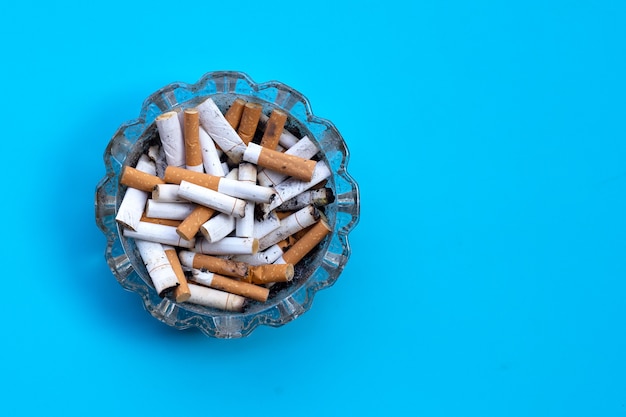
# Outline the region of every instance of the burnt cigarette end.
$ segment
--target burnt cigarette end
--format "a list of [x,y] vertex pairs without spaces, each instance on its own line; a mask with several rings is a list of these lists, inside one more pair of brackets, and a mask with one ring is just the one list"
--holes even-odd
[[313,206],[311,206],[311,211],[312,217],[315,221],[319,220],[321,216],[321,212],[317,207]]
[[[267,214],[261,204],[256,204],[254,208],[254,217],[256,221],[261,221],[265,219]],[[271,197],[274,198],[275,196]]]
[[335,200],[335,196],[331,188],[324,188],[325,192],[325,197],[320,204],[321,205],[327,205],[333,203]]
[[181,284],[179,284],[178,283],[174,286],[166,288],[160,293],[159,292],[159,297],[163,298],[167,298],[173,300],[175,299],[175,292],[176,288]]

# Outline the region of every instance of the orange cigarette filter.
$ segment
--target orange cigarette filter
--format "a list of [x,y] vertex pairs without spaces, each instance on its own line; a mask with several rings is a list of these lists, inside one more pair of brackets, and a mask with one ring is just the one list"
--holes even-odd
[[290,243],[288,239],[285,239],[278,242],[277,245],[284,251],[292,245],[292,243]]
[[314,170],[316,165],[316,161],[302,158],[294,155],[290,155],[267,148],[263,148],[260,153],[258,159],[258,165],[283,174],[294,177],[303,181],[310,181],[312,178]]
[[214,274],[211,284],[211,287],[225,291],[230,293],[239,295],[262,302],[267,301],[269,294],[269,288],[263,287],[257,285],[235,280],[234,279]]
[[293,264],[267,264],[269,265],[249,266],[248,279],[250,283],[257,284],[263,284],[277,282],[287,282],[292,280],[294,275],[294,268]]
[[237,98],[232,104],[224,116],[227,121],[233,129],[237,130],[238,129],[246,102],[243,98]]
[[198,166],[202,164],[202,156],[199,138],[199,112],[195,109],[186,109],[183,114],[184,118],[184,134],[185,150],[186,166]]
[[192,267],[198,269],[205,269],[216,274],[218,274],[236,278],[245,278],[248,274],[248,264],[242,262],[226,259],[204,254],[196,253],[193,259]]
[[176,302],[185,302],[190,298],[191,294],[188,284],[188,282],[186,278],[176,251],[174,248],[169,249],[165,249],[165,253],[169,262],[177,277],[180,284],[174,289],[174,295]]
[[249,102],[245,104],[239,127],[237,131],[238,134],[246,145],[254,138],[262,110],[262,106],[257,103]]
[[163,184],[166,182],[157,176],[149,174],[129,166],[125,166],[121,175],[120,182],[126,186],[148,192],[151,192],[157,184]]
[[[179,220],[164,219],[145,216],[146,215],[142,215],[139,221],[170,226],[178,227],[181,223],[181,221]],[[189,240],[191,239],[186,239]]]
[[267,148],[272,150],[276,150],[277,145],[279,144],[279,140],[284,128],[287,118],[287,113],[279,109],[274,109],[271,114],[266,124],[264,133],[260,143],[260,145]]
[[319,243],[323,240],[325,236],[329,234],[331,230],[329,226],[325,220],[321,219],[303,236],[297,241],[284,253],[282,257],[285,263],[296,264],[305,256]]
[[178,235],[187,240],[190,240],[198,234],[201,226],[215,214],[215,210],[206,206],[198,205],[184,220],[177,225],[176,231]]
[[217,191],[221,177],[210,175],[205,173],[197,172],[170,165],[165,169],[164,180],[166,183],[179,184],[184,180],[194,184],[199,185],[212,190]]
[[284,219],[285,218],[294,213],[294,211],[275,211],[276,217],[280,220]]

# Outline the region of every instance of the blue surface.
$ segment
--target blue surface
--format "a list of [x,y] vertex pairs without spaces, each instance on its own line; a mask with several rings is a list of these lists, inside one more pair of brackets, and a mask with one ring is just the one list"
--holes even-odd
[[[626,261],[626,123],[626,31],[624,2],[393,2],[241,2],[225,4],[114,1],[90,6],[63,2],[0,5],[4,183],[3,353],[0,360],[2,416],[66,415],[270,415],[569,416],[626,416]],[[94,223],[94,187],[104,173],[102,153],[119,124],[137,116],[144,97],[172,81],[196,82],[207,70],[243,70],[257,82],[277,79],[307,95],[316,114],[333,121],[351,148],[349,171],[359,183],[362,200],[361,221],[351,235],[353,255],[336,285],[318,294],[310,312],[281,328],[260,328],[243,340],[215,340],[194,331],[174,331],[145,313],[137,296],[121,289],[104,262],[104,238]]]

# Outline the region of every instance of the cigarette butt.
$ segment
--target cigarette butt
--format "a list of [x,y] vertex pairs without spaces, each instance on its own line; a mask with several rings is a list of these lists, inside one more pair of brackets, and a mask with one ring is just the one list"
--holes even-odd
[[277,211],[293,210],[297,210],[310,204],[317,206],[324,206],[332,203],[335,199],[334,194],[331,188],[324,187],[309,190],[298,195],[286,201],[276,208]]
[[187,301],[190,297],[190,292],[189,288],[188,283],[183,270],[175,248],[170,246],[164,246],[166,256],[172,267],[180,284],[175,288],[174,293],[175,301],[181,303]]
[[319,211],[313,205],[309,205],[282,219],[278,228],[259,239],[259,250],[264,250],[271,246],[301,230],[314,224],[319,219],[320,215]]
[[198,205],[177,227],[176,231],[178,235],[187,240],[191,240],[199,231],[201,226],[212,217],[216,210],[202,205]]
[[168,111],[156,117],[155,121],[165,156],[168,165],[181,166],[185,166],[185,147],[183,135],[183,130],[180,122],[178,113],[174,111]]
[[[285,151],[284,154],[293,155],[306,159],[310,159],[319,152],[319,147],[307,136],[305,136],[294,145]],[[258,174],[257,179],[259,185],[268,186],[274,186],[287,179],[287,176],[276,171],[261,169]]]
[[283,132],[284,125],[287,119],[287,114],[283,111],[279,109],[274,109],[270,115],[269,119],[266,124],[264,133],[260,143],[261,146],[272,150],[276,150],[280,137]]
[[[124,194],[123,198],[116,215],[116,221],[123,226],[135,230],[140,221],[145,209],[146,202],[149,196],[149,193],[135,188],[129,187]],[[154,175],[156,172],[156,166],[154,162],[150,160],[148,156],[142,155],[137,162],[136,169]]]
[[295,178],[290,178],[273,187],[276,193],[276,198],[270,203],[263,208],[265,214],[274,209],[286,201],[311,188],[330,177],[331,173],[328,164],[323,161],[319,161],[316,166],[314,171],[313,178],[309,181],[302,181]]
[[234,279],[218,275],[214,275],[211,287],[249,298],[262,302],[267,301],[269,294],[269,289],[267,288],[244,282],[234,280]]
[[[140,219],[140,221],[145,222],[164,225],[170,226],[177,227],[181,224],[180,220],[167,219],[151,217],[147,217],[146,215],[142,215]],[[186,239],[189,240],[191,239]]]
[[189,169],[202,172],[203,168],[202,152],[201,150],[199,138],[199,112],[195,109],[186,109],[184,112],[184,135],[185,149],[186,167]]
[[220,158],[220,154],[215,143],[203,127],[199,127],[199,139],[202,155],[204,171],[208,174],[219,176],[224,176],[225,174]]
[[166,245],[190,248],[195,247],[196,241],[195,237],[189,240],[182,239],[176,232],[176,227],[146,222],[139,222],[138,226],[135,231],[128,229],[123,229],[123,235],[138,240],[142,240],[160,243]]
[[250,102],[245,104],[237,132],[245,144],[248,144],[254,137],[262,110],[262,106],[257,103]]
[[248,276],[252,284],[265,284],[275,282],[288,282],[292,280],[294,276],[294,266],[290,263],[283,264],[275,264],[254,266],[250,266]]
[[243,155],[243,159],[248,162],[254,163],[265,168],[276,171],[303,181],[311,181],[317,163],[315,160],[305,159],[294,155],[290,155],[266,148],[260,146],[253,143],[249,143]]
[[[245,208],[247,204],[246,200],[239,199],[223,193],[186,181],[180,182],[179,195],[184,198],[195,203],[212,208],[218,211],[240,218],[245,215]],[[165,204],[182,204],[180,203],[162,203]]]
[[[270,187],[260,186],[248,181],[242,181],[235,179],[233,179],[238,177],[230,178],[230,174],[226,177],[219,179],[218,192],[253,202],[262,203],[270,203],[275,197],[275,191]],[[237,174],[237,167],[230,172],[236,171],[233,173]]]
[[[165,182],[179,185],[184,181],[215,191],[229,195],[233,197],[251,200],[258,202],[269,203],[275,198],[275,191],[270,187],[260,186],[250,182],[237,180],[237,172],[234,168],[226,177],[220,177],[204,173],[196,172],[178,167],[168,166],[165,171],[164,178]],[[233,178],[230,177],[232,172]]]
[[182,168],[173,166],[168,166],[165,171],[164,178],[164,182],[172,184],[179,184],[183,181],[187,181],[194,184],[199,185],[212,190],[217,191],[219,186],[220,177],[215,176]]
[[155,175],[152,175],[129,166],[124,166],[120,179],[120,183],[129,187],[137,189],[151,193],[156,185],[165,183],[165,181]]
[[263,287],[226,277],[221,275],[194,269],[192,275],[194,280],[215,289],[222,290],[233,294],[240,295],[261,302],[266,302],[269,295],[269,288]]
[[[298,137],[297,137],[290,132],[285,129],[284,128],[280,136],[279,143],[283,148],[289,149],[293,146],[299,141]],[[264,131],[267,121],[269,120],[269,116],[262,114],[260,120],[259,127]]]
[[246,263],[193,252],[186,250],[180,250],[179,257],[182,264],[188,267],[198,269],[204,269],[217,274],[238,278],[243,278],[247,276],[248,272],[248,266]]
[[325,219],[320,219],[306,234],[291,246],[283,255],[281,259],[286,263],[296,264],[314,248],[319,243],[323,240],[325,236],[329,234],[331,230]]
[[184,220],[195,209],[196,205],[190,202],[161,202],[151,199],[146,200],[145,215],[148,217],[175,220]]
[[167,258],[162,244],[156,242],[146,241],[138,239],[136,245],[157,294],[161,297],[168,295],[179,285],[178,280],[174,271]]
[[208,307],[229,311],[242,312],[245,301],[244,297],[196,284],[190,283],[189,285],[191,296],[187,302]]
[[241,98],[236,98],[232,104],[229,108],[224,117],[232,127],[233,129],[237,130],[240,122],[246,101]]

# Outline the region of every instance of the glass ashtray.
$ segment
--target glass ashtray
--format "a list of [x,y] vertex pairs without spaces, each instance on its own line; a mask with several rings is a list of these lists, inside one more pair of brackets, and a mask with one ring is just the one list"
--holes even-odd
[[[105,235],[107,242],[105,258],[114,276],[122,287],[139,295],[147,311],[158,320],[178,329],[197,328],[208,336],[220,338],[238,338],[248,336],[258,325],[281,326],[295,319],[310,309],[316,292],[333,285],[345,267],[351,253],[348,236],[359,220],[359,191],[357,183],[347,172],[349,152],[341,135],[330,121],[315,116],[307,99],[299,92],[280,82],[273,81],[257,84],[247,74],[233,71],[208,72],[196,84],[172,83],[155,92],[144,101],[138,118],[122,124],[111,139],[104,153],[106,173],[97,185],[95,195],[95,221]],[[268,115],[273,109],[279,109],[289,114],[284,128],[297,137],[309,136],[319,149],[318,157],[329,165],[331,173],[325,186],[331,188],[335,199],[324,207],[323,214],[332,231],[301,261],[296,265],[293,279],[289,282],[273,285],[267,302],[249,301],[242,312],[226,311],[189,303],[178,303],[171,298],[158,295],[132,238],[125,237],[115,218],[127,188],[120,183],[120,176],[125,165],[133,166],[159,136],[155,121],[158,116],[166,112],[194,107],[210,97],[223,113],[238,98],[262,104],[264,114]]]

